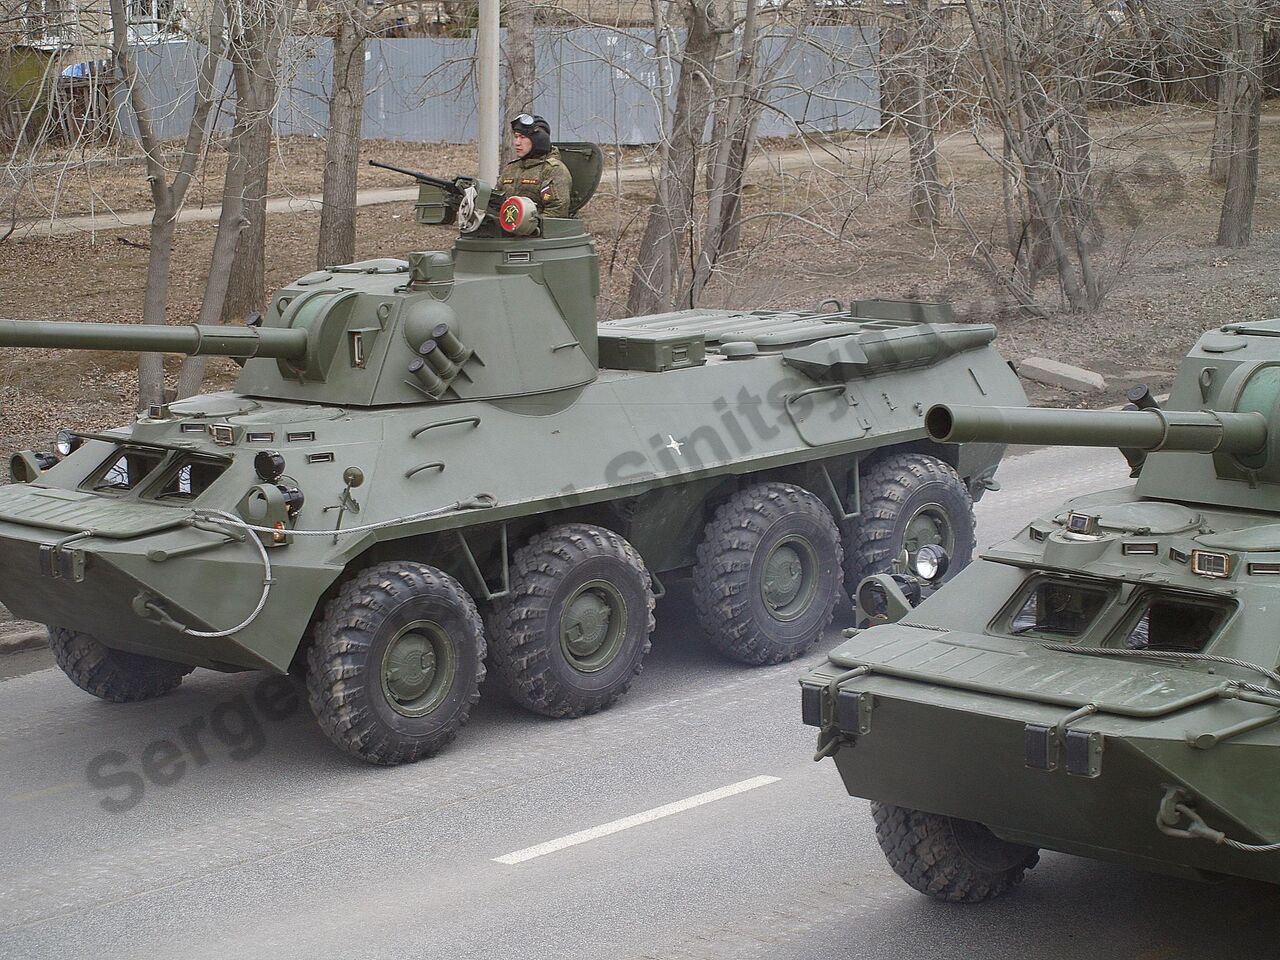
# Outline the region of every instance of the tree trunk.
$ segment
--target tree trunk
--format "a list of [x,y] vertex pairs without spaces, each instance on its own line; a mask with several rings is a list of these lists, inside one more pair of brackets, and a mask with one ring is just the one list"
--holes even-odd
[[[248,224],[243,215],[241,200],[245,165],[228,162],[223,202],[203,299],[197,322],[203,324],[216,324],[220,321],[232,273],[239,236]],[[191,356],[184,360],[179,371],[175,387],[176,398],[182,399],[198,392],[203,381],[208,358],[204,356]]]
[[[156,205],[149,232],[149,252],[143,306],[143,322],[163,325],[166,319],[174,237],[176,226],[173,208],[167,202]],[[163,354],[143,353],[138,356],[139,393],[137,406],[138,410],[145,410],[151,405],[162,401],[165,387]]]
[[355,242],[357,182],[364,94],[366,24],[362,0],[357,0],[344,14],[339,21],[334,42],[334,67],[333,86],[329,102],[329,120],[323,176],[323,194],[317,253],[317,266],[322,268],[355,260]]
[[715,155],[710,169],[709,192],[703,237],[687,296],[688,304],[693,307],[708,282],[721,253],[725,212],[731,186],[741,189],[742,177],[734,175],[733,163],[735,148],[743,121],[744,106],[750,84],[755,75],[756,43],[756,0],[747,0],[740,52],[734,78],[725,88],[726,98],[722,103],[723,122],[719,123],[720,140],[714,143]]
[[748,116],[742,128],[734,139],[728,165],[725,190],[725,199],[722,213],[721,240],[720,248],[717,252],[717,259],[727,257],[737,251],[741,241],[741,211],[746,172],[751,152],[755,142],[762,109],[757,98],[752,98],[746,106]]
[[1260,72],[1262,33],[1257,19],[1246,12],[1237,19],[1235,29],[1239,42],[1238,52],[1239,72],[1235,82],[1231,107],[1231,131],[1230,150],[1226,165],[1226,187],[1216,243],[1229,247],[1242,247],[1250,243],[1254,203],[1257,191],[1262,95]]
[[666,157],[659,172],[660,183],[641,244],[640,255],[632,274],[627,303],[628,312],[634,315],[672,309],[676,291],[683,288],[681,262],[692,239],[698,157],[712,104],[713,72],[723,38],[715,19],[713,0],[691,0],[685,10],[687,30]]
[[506,74],[505,115],[508,120],[521,112],[534,112],[535,88],[535,13],[532,0],[507,0],[503,5],[507,23],[507,29],[504,47],[506,59]]
[[1209,170],[1210,176],[1216,183],[1225,183],[1232,142],[1232,111],[1235,100],[1239,70],[1237,61],[1240,39],[1236,23],[1233,19],[1223,27],[1225,35],[1221,59],[1221,67],[1216,78],[1217,84],[1217,99],[1213,139],[1211,148]]
[[286,0],[257,0],[245,4],[245,27],[233,48],[237,91],[236,130],[232,138],[231,150],[245,169],[241,197],[242,215],[248,222],[240,234],[222,315],[223,322],[237,322],[250,312],[263,307],[265,290],[265,220],[272,133],[271,114],[277,95],[282,37],[288,21]]
[[936,40],[937,28],[929,7],[929,0],[909,0],[907,10],[914,27],[909,41],[907,103],[903,113],[909,147],[911,223],[932,227],[940,222],[940,185],[935,131],[938,123],[936,100],[931,81],[931,49]]
[[[128,42],[129,19],[124,0],[110,0],[113,57],[120,71],[145,158],[145,167],[154,209],[150,229],[150,248],[143,301],[143,323],[162,324],[166,321],[173,247],[176,230],[176,215],[181,206],[197,161],[204,151],[215,91],[214,80],[223,54],[225,9],[219,1],[211,6],[207,42],[198,73],[192,117],[172,182],[167,179],[168,167],[161,142],[156,134]],[[138,361],[139,394],[138,409],[142,410],[164,399],[164,375],[162,354],[140,354]]]

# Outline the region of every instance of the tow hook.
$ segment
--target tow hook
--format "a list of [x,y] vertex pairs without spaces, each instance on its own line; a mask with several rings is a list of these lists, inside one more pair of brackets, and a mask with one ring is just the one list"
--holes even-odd
[[860,666],[834,677],[825,687],[816,688],[821,698],[820,705],[821,723],[816,750],[813,758],[816,763],[834,754],[843,746],[852,746],[856,741],[856,736],[870,732],[870,713],[873,701],[869,694],[862,694],[857,697],[857,733],[847,732],[841,727],[839,703],[840,685],[847,681],[871,672],[869,666]]
[[1197,838],[1204,839],[1216,844],[1222,844],[1225,840],[1225,834],[1209,827],[1191,805],[1191,798],[1182,787],[1166,786],[1164,795],[1160,803],[1156,820],[1157,827],[1164,835],[1180,838]]
[[185,632],[186,626],[172,618],[162,607],[158,597],[145,591],[141,591],[131,600],[131,608],[136,615],[143,619],[159,623],[180,632]]

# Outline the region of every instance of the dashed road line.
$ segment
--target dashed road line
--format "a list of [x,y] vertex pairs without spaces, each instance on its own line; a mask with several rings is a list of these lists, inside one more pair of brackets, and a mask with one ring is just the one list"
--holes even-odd
[[494,862],[510,865],[515,865],[562,850],[683,812],[687,810],[777,782],[781,778],[770,776],[759,776],[690,797],[549,841],[494,858]]

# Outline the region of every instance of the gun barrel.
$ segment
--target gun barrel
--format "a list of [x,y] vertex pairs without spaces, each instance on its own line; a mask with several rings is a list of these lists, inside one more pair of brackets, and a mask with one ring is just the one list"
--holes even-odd
[[369,159],[368,164],[374,167],[385,169],[415,178],[420,182],[435,186],[452,194],[457,194],[459,190],[458,186],[453,181],[395,165]]
[[1158,409],[1117,411],[1063,410],[1038,408],[956,406],[941,404],[931,407],[925,415],[925,429],[932,439],[942,442],[995,442],[1019,444],[1134,448],[1147,451],[1170,450],[1211,453],[1222,452],[1244,455],[1261,452],[1267,443],[1268,430],[1266,417],[1257,412],[1173,411]]
[[177,353],[191,355],[215,355],[242,358],[261,357],[279,359],[303,360],[308,352],[308,336],[306,330],[295,328],[256,328],[248,326],[127,324],[0,320],[0,347],[16,347],[127,351],[143,353]]

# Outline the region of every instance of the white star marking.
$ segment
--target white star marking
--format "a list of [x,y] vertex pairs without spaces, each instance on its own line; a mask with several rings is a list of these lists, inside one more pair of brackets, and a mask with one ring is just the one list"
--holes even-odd
[[668,435],[669,442],[663,446],[673,450],[675,454],[679,455],[681,453],[681,449],[684,444],[682,442],[676,441],[672,435]]

